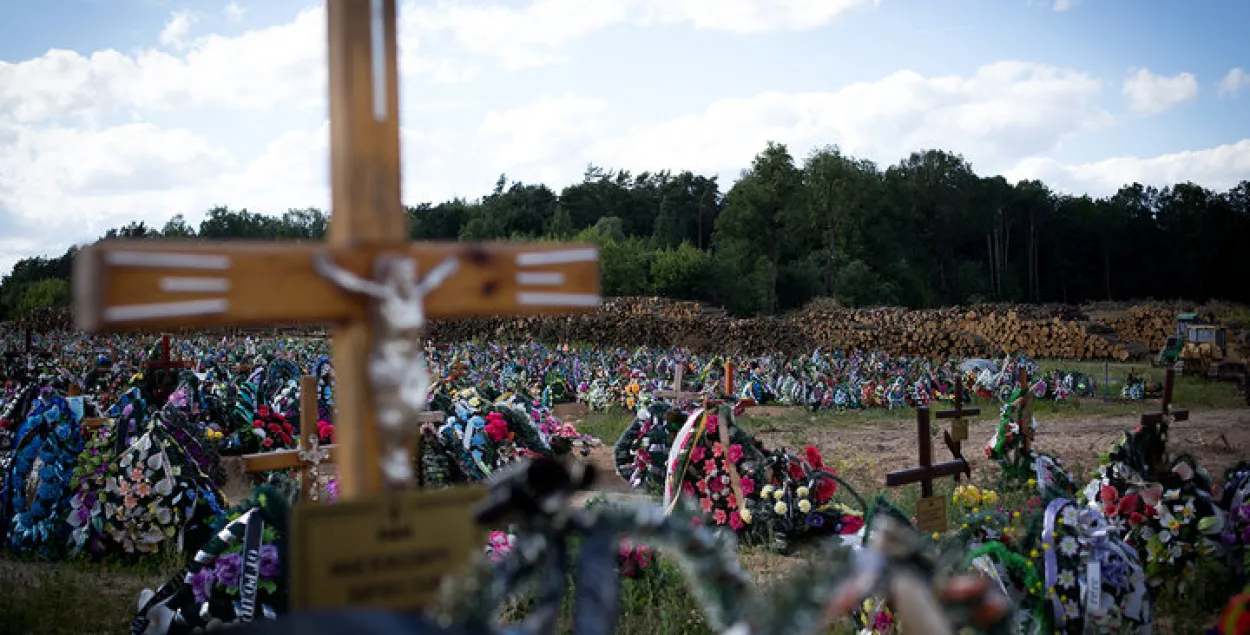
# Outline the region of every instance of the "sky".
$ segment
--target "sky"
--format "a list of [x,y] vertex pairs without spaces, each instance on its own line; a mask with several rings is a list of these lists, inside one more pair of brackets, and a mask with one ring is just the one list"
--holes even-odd
[[[719,175],[726,190],[769,140],[785,143],[798,160],[828,144],[887,167],[920,149],[960,152],[979,174],[1041,179],[1062,193],[1105,195],[1130,182],[1162,186],[1188,180],[1220,191],[1250,177],[1250,47],[1244,40],[1250,2],[1219,0],[440,0],[399,0],[403,196],[406,204],[486,195],[500,175],[559,188],[580,180],[588,165],[635,171],[672,169]],[[0,0],[0,275],[22,256],[61,254],[69,245],[90,242],[109,228],[140,220],[160,226],[176,213],[195,224],[217,204],[277,215],[290,208],[329,208],[326,23],[323,3],[312,0]]]

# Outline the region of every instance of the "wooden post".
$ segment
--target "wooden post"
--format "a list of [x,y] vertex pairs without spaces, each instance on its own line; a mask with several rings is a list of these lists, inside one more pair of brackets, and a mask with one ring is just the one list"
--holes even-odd
[[933,493],[933,479],[963,473],[971,477],[970,467],[965,459],[958,455],[954,460],[936,464],[932,464],[932,452],[930,418],[930,412],[927,406],[917,407],[917,421],[919,466],[887,473],[886,482],[887,487],[895,487],[919,482],[921,486],[922,497],[917,503],[917,524],[922,531],[944,531],[946,527],[946,515],[945,498],[934,498]]
[[[418,495],[410,491],[387,493],[380,463],[385,449],[392,460],[408,448],[392,437],[384,449],[378,410],[394,417],[387,429],[419,430],[418,406],[394,405],[406,394],[392,384],[380,395],[369,370],[380,365],[398,367],[415,362],[406,355],[385,357],[375,339],[388,324],[387,342],[402,343],[423,319],[592,312],[600,305],[598,251],[593,245],[502,243],[488,246],[459,243],[409,243],[400,190],[396,0],[327,0],[332,207],[327,243],[105,241],[82,249],[75,258],[75,317],[78,329],[89,332],[334,323],[332,353],[336,377],[337,447],[331,452],[339,467],[340,501],[336,506],[295,506],[292,522],[292,605],[295,609],[369,606],[407,610],[421,608],[438,592],[436,581],[481,547],[468,509],[482,494],[475,488]],[[437,547],[447,556],[376,572],[367,563],[408,550],[417,552]],[[428,275],[443,263],[457,265],[436,279]],[[412,585],[416,579],[431,580],[429,585]],[[335,567],[332,558],[352,566]]]
[[[414,258],[425,272],[447,257],[458,257],[461,265],[455,274],[426,296],[426,317],[434,319],[505,314],[575,313],[591,310],[598,304],[597,251],[592,247],[551,244],[504,244],[485,246],[454,243],[396,244],[363,243],[350,249],[308,244],[106,241],[88,247],[79,252],[75,265],[75,314],[80,330],[117,332],[185,326],[256,325],[277,320],[304,323],[337,322],[333,345],[340,444],[341,495],[346,499],[382,492],[381,472],[376,459],[381,450],[372,405],[373,394],[366,368],[372,346],[371,301],[345,291],[321,276],[313,262],[316,256],[328,253],[339,267],[366,278],[377,256],[398,253]],[[352,216],[351,208],[337,210],[331,224]]]
[[975,407],[964,408],[964,390],[962,376],[956,376],[954,399],[954,410],[941,410],[934,413],[938,420],[949,419],[951,424],[949,435],[953,443],[958,444],[968,438],[968,422],[966,417],[977,416],[981,414],[980,408]]
[[1146,458],[1153,477],[1161,480],[1170,468],[1166,463],[1166,442],[1170,433],[1170,427],[1172,423],[1189,420],[1189,411],[1185,409],[1172,409],[1172,403],[1175,375],[1174,368],[1168,367],[1165,372],[1164,390],[1161,401],[1160,411],[1152,413],[1143,413],[1140,420],[1143,427],[1157,428],[1159,441],[1148,446]]
[[917,421],[919,466],[887,473],[886,478],[886,485],[890,487],[900,486],[920,482],[922,490],[922,495],[927,498],[933,496],[933,479],[957,474],[962,472],[971,477],[970,468],[966,460],[962,458],[936,464],[932,464],[932,451],[930,417],[930,412],[927,406],[917,407]]
[[1026,453],[1030,452],[1035,432],[1032,426],[1031,399],[1031,389],[1027,369],[1022,366],[1018,369],[1018,383],[1023,393],[1018,401],[1016,414],[1022,436],[1022,451]]

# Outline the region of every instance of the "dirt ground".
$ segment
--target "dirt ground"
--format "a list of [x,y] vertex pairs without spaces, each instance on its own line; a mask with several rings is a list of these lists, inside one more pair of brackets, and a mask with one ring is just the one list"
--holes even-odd
[[[769,446],[797,448],[808,444],[818,447],[828,463],[835,466],[852,485],[866,493],[884,488],[885,472],[918,465],[916,423],[911,418],[850,420],[808,414],[796,408],[762,407],[752,409],[738,421]],[[1188,420],[1172,425],[1168,451],[1173,455],[1190,453],[1219,480],[1224,470],[1243,458],[1250,459],[1250,408],[1194,411]],[[1034,448],[1057,456],[1079,477],[1098,465],[1098,453],[1107,451],[1122,434],[1139,423],[1141,413],[1111,416],[1093,414],[1089,416],[1039,417]],[[983,448],[997,425],[996,412],[991,417],[983,416],[970,420],[968,440],[963,443],[962,452],[975,473],[996,471],[994,464],[985,457]],[[594,450],[588,459],[602,472],[597,488],[609,492],[629,492],[629,486],[613,472],[612,439],[604,439],[604,445]],[[948,461],[952,456],[939,437],[933,440],[933,461]],[[1143,413],[1155,410],[1149,403],[1143,405]],[[933,422],[935,433],[942,423]]]

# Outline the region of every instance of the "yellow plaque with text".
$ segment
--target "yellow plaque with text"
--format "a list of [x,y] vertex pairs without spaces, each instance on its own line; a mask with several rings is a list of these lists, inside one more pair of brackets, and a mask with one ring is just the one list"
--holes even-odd
[[929,534],[934,532],[943,533],[947,530],[947,513],[946,500],[943,496],[917,499],[916,508],[916,521],[919,531],[925,534]]
[[484,497],[486,490],[480,485],[439,490],[405,490],[366,499],[325,504],[301,504],[294,507],[291,537],[292,610],[362,607],[407,611],[423,609],[437,597],[443,577],[461,570],[473,555],[483,550],[485,532],[472,521],[471,508]]

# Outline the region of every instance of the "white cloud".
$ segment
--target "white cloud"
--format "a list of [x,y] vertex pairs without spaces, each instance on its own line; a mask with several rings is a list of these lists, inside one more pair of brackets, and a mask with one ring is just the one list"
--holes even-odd
[[164,46],[180,49],[185,48],[185,38],[189,34],[191,25],[198,21],[198,16],[188,10],[173,12],[159,35],[158,40]]
[[[32,60],[0,64],[0,273],[17,257],[55,252],[133,219],[159,225],[178,212],[194,223],[209,207],[219,204],[270,212],[305,206],[328,207],[325,15],[315,6],[281,24],[230,36],[194,33],[192,14],[174,14],[151,47],[127,52],[54,50]],[[526,104],[504,80],[495,110],[480,118],[460,103],[433,118],[429,93],[404,90],[403,166],[406,201],[437,200],[453,195],[481,196],[500,173],[557,187],[580,177],[587,163],[638,170],[689,169],[733,177],[770,139],[786,143],[800,157],[814,146],[836,143],[849,153],[889,164],[922,147],[962,152],[981,173],[1002,170],[1053,178],[1079,192],[1135,179],[1166,184],[1176,174],[1214,187],[1246,173],[1247,142],[1194,153],[1066,166],[1042,158],[1072,137],[1116,123],[1104,107],[1105,83],[1090,74],[1036,63],[1009,61],[986,65],[969,74],[930,76],[904,70],[873,80],[808,92],[747,92],[738,97],[708,98],[702,107],[673,112],[639,111],[649,95],[627,106],[563,87]],[[521,8],[451,0],[405,1],[400,13],[401,82],[406,86],[459,82],[490,72],[560,62],[579,39],[623,25],[674,25],[739,34],[816,28],[858,7],[872,6],[871,0],[776,0],[765,13],[753,0],[534,0]],[[531,87],[546,80],[525,78]]]
[[1178,105],[1195,99],[1198,94],[1198,84],[1195,76],[1191,73],[1183,73],[1173,76],[1165,76],[1155,75],[1145,68],[1130,72],[1123,84],[1123,92],[1130,100],[1131,108],[1135,113],[1148,116],[1162,113]]
[[637,169],[688,169],[732,173],[747,164],[769,139],[786,143],[799,155],[816,146],[835,142],[847,153],[891,164],[920,148],[943,148],[963,153],[980,169],[1003,169],[1025,156],[1051,151],[1067,136],[1108,126],[1113,118],[1097,105],[1103,82],[1086,74],[1033,63],[1001,62],[982,67],[971,76],[926,77],[911,71],[900,71],[877,81],[851,84],[834,91],[795,93],[768,92],[747,98],[728,98],[713,102],[703,111],[656,124],[635,126],[616,136],[602,133],[608,129],[602,105],[575,97],[552,99],[524,108],[492,115],[491,133],[515,161],[546,139],[557,139],[553,146],[571,165],[581,166],[588,162]]
[[234,0],[230,0],[224,8],[223,13],[228,21],[235,23],[240,22],[247,11]]
[[754,0],[535,0],[522,8],[447,0],[440,0],[432,6],[424,4],[405,8],[401,15],[401,31],[409,31],[439,44],[454,43],[472,55],[492,59],[508,69],[530,68],[566,61],[569,44],[592,33],[619,24],[652,25],[689,25],[697,29],[742,34],[784,30],[796,31],[821,27],[855,9],[877,4],[880,0],[775,0],[765,3]]
[[1052,10],[1056,12],[1064,12],[1073,9],[1079,4],[1079,0],[1054,0],[1052,6]]
[[1243,140],[1209,149],[1172,153],[1154,157],[1118,157],[1077,165],[1062,165],[1050,159],[1030,158],[1023,161],[1005,174],[1012,179],[1036,178],[1044,181],[1060,191],[1071,193],[1088,193],[1092,195],[1105,195],[1113,193],[1123,185],[1135,182],[1146,184],[1165,185],[1191,181],[1217,191],[1226,191],[1247,178],[1250,173],[1250,139]]
[[530,166],[544,163],[560,162],[565,156],[585,150],[587,140],[606,132],[601,116],[607,111],[608,103],[602,100],[592,99],[567,94],[562,96],[542,98],[523,108],[488,113],[477,132],[487,141],[488,151],[497,164],[503,166]]
[[1250,75],[1239,66],[1230,70],[1219,83],[1218,89],[1220,97],[1236,97],[1242,87],[1250,87]]

